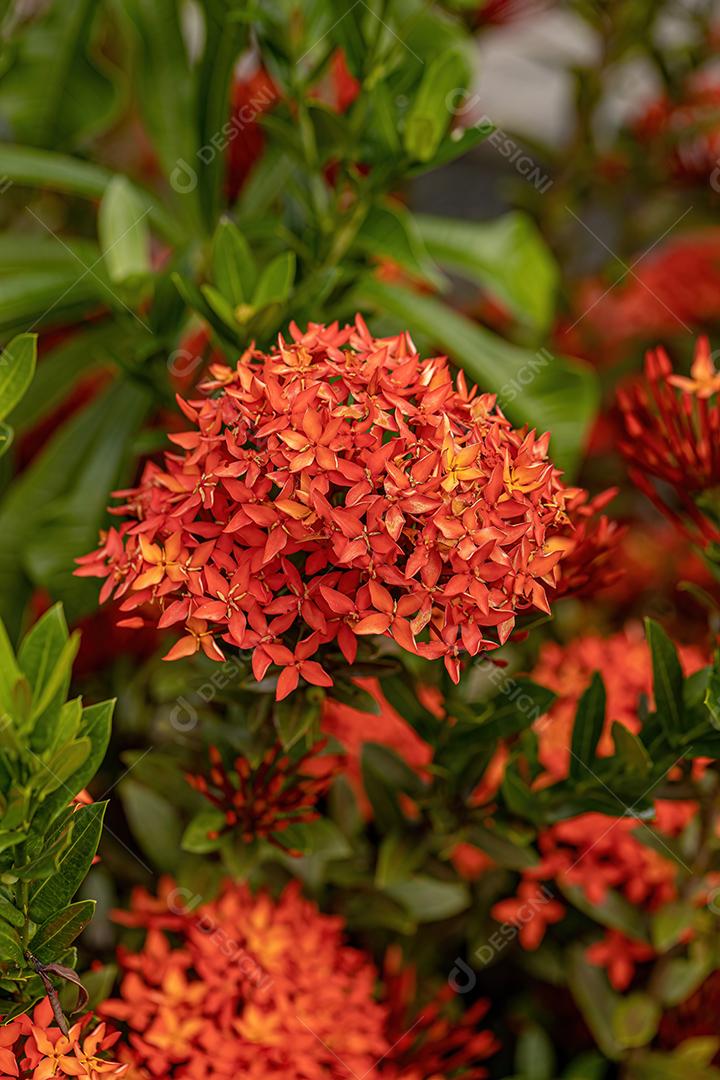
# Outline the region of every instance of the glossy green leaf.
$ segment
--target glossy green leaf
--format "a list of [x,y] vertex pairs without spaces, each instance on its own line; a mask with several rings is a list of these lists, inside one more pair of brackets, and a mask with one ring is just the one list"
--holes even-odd
[[20,401],[31,384],[35,370],[37,350],[37,335],[27,333],[16,337],[7,345],[0,356],[0,420],[4,420]]
[[652,657],[653,681],[653,690],[657,715],[668,739],[673,746],[682,737],[684,708],[683,701],[683,677],[682,670],[675,647],[659,624],[651,619],[645,619],[646,633]]
[[422,875],[418,875],[408,880],[388,886],[384,891],[393,899],[402,904],[418,923],[432,922],[452,917],[467,908],[470,902],[470,895],[466,885],[459,882],[442,881]]
[[388,258],[417,278],[428,282],[436,289],[442,289],[447,283],[436,264],[430,256],[417,227],[416,220],[401,204],[388,202],[383,205],[373,207],[365,219],[357,235],[355,244],[372,258],[384,257]]
[[613,1019],[616,1006],[621,999],[611,990],[604,970],[589,963],[585,956],[585,946],[575,945],[570,948],[568,957],[567,970],[568,983],[574,998],[597,1044],[606,1056],[612,1060],[618,1060],[621,1056],[623,1047],[615,1033]]
[[30,943],[31,952],[43,963],[60,962],[65,952],[91,920],[95,907],[95,900],[84,900],[72,904],[59,913],[52,916],[38,928]]
[[580,699],[576,712],[572,735],[570,766],[570,776],[578,780],[584,780],[592,770],[595,760],[597,745],[604,729],[606,704],[606,693],[601,675],[597,671],[593,676],[589,688],[585,691]]
[[168,801],[149,788],[131,779],[125,779],[119,784],[118,789],[130,828],[141,849],[157,869],[163,872],[172,872],[177,868],[182,836],[182,827],[176,810]]
[[463,89],[469,81],[469,68],[465,54],[458,49],[451,49],[434,57],[424,72],[421,84],[406,118],[403,141],[406,152],[413,158],[423,162],[431,161],[439,147],[452,119],[452,109],[456,100],[456,92]]
[[108,74],[113,69],[90,58],[91,35],[100,0],[52,0],[36,17],[20,27],[12,43],[11,59],[0,83],[0,116],[17,138],[32,144],[48,146],[80,142],[111,120],[119,99],[115,86]]
[[108,185],[98,211],[98,233],[103,257],[110,279],[118,284],[130,282],[148,273],[150,269],[150,239],[147,218],[150,211],[128,180],[121,176],[115,176]]
[[200,854],[204,854],[216,850],[221,842],[216,834],[212,839],[210,833],[218,834],[223,830],[226,824],[225,814],[219,809],[209,808],[200,811],[195,815],[186,828],[182,838],[181,845],[184,851]]
[[489,222],[476,222],[420,215],[415,218],[417,229],[431,255],[442,265],[457,272],[486,289],[509,308],[516,319],[542,333],[549,328],[554,315],[555,299],[559,275],[555,260],[532,219],[523,213],[514,212]]
[[102,802],[78,808],[74,813],[72,834],[69,846],[61,855],[57,872],[42,882],[30,896],[30,915],[35,922],[40,923],[65,906],[73,897],[84,880],[95,856],[102,831],[102,825],[107,803]]
[[269,262],[261,274],[253,296],[252,303],[253,308],[257,310],[272,303],[283,303],[290,294],[295,277],[296,259],[293,252],[287,252],[277,256]]
[[257,271],[252,253],[246,239],[237,227],[228,220],[222,220],[218,226],[213,240],[212,257],[213,278],[216,286],[225,298],[234,306],[243,303],[249,303],[254,293]]

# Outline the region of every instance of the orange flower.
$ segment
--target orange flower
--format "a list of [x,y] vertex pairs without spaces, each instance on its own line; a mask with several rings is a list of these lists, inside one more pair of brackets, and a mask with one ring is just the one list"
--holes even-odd
[[549,608],[546,590],[556,588],[563,549],[552,542],[567,531],[567,508],[579,492],[564,488],[547,455],[549,436],[512,428],[492,396],[468,390],[461,375],[454,386],[445,358],[420,359],[408,335],[375,340],[359,315],[351,327],[310,325],[304,334],[292,323],[292,339],[265,355],[250,346],[233,367],[211,363],[206,399],[180,403],[193,429],[170,437],[182,452],[166,455],[164,469],[151,463],[119,512],[129,516],[119,530],[110,530],[98,551],[80,560],[79,574],[107,577],[103,597],[113,591],[124,612],[151,611],[161,627],[183,622],[189,632],[167,655],[170,660],[201,650],[221,660],[220,640],[251,654],[255,678],[262,679],[272,664],[279,668],[278,698],[292,692],[301,680],[326,687],[332,680],[322,666],[321,648],[336,642],[348,662],[354,662],[358,635],[385,634],[406,650],[430,659],[442,658],[456,681],[463,657],[495,648],[509,637],[519,612]]
[[35,1007],[32,1017],[23,1014],[0,1028],[0,1077],[28,1080],[68,1080],[73,1077],[82,1080],[100,1080],[112,1076],[125,1076],[127,1080],[128,1065],[107,1060],[104,1054],[119,1039],[119,1033],[109,1033],[104,1023],[97,1025],[93,1031],[83,1037],[81,1032],[91,1021],[90,1013],[71,1027],[66,1037],[53,1023],[53,1015],[50,1001],[46,998]]
[[492,917],[498,921],[507,923],[519,927],[518,938],[523,948],[530,950],[537,949],[543,939],[547,926],[560,921],[564,916],[566,910],[563,904],[553,898],[551,893],[532,881],[522,881],[519,886],[517,896],[497,902],[491,910]]
[[632,940],[617,930],[608,930],[603,938],[591,945],[586,951],[587,958],[592,964],[606,968],[610,982],[617,991],[624,991],[630,984],[634,976],[636,963],[641,963],[652,959],[655,954],[653,949],[644,943]]

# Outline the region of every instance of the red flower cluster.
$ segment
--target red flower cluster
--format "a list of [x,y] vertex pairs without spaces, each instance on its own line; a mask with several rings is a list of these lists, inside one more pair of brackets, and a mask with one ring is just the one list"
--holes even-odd
[[[698,506],[694,497],[720,484],[720,373],[716,372],[707,337],[698,339],[690,378],[674,374],[672,365],[664,349],[660,348],[649,352],[646,357],[645,380],[619,392],[618,401],[623,416],[625,436],[619,447],[626,459],[631,479],[653,502],[657,507],[686,532],[695,533],[690,537],[704,543],[720,542],[720,530]],[[651,478],[662,481],[674,488],[678,509],[670,508],[653,486]]]
[[417,977],[415,968],[403,966],[401,949],[396,945],[389,948],[385,958],[384,981],[389,1010],[387,1029],[392,1046],[386,1060],[389,1067],[382,1074],[394,1080],[443,1080],[447,1077],[461,1076],[463,1080],[483,1080],[489,1072],[479,1063],[496,1053],[500,1046],[493,1033],[478,1026],[488,1010],[489,1002],[485,999],[477,1000],[457,1021],[451,1017],[454,990],[447,984],[416,1015]]
[[671,172],[678,179],[695,182],[706,182],[716,168],[720,154],[720,83],[702,75],[686,86],[679,101],[671,101],[667,96],[654,101],[634,123],[633,134],[639,140],[662,148]]
[[701,233],[691,232],[661,245],[645,257],[639,255],[633,262],[633,272],[609,289],[607,280],[600,278],[587,279],[579,285],[573,300],[573,315],[567,317],[567,325],[558,325],[555,332],[555,342],[558,349],[588,358],[598,365],[606,366],[622,360],[633,342],[657,340],[672,335],[684,334],[688,326],[706,325],[720,318],[720,229],[708,228]]
[[318,800],[326,791],[341,763],[340,756],[322,754],[328,740],[321,740],[307,753],[294,762],[279,744],[266,752],[260,765],[254,769],[245,757],[237,757],[232,770],[227,770],[216,747],[210,747],[211,768],[208,775],[187,775],[188,782],[225,815],[225,824],[212,838],[227,832],[237,833],[246,844],[263,837],[277,847],[288,850],[274,834],[282,832],[291,825],[312,822],[320,816],[314,808]]
[[[620,892],[637,908],[654,911],[676,898],[676,867],[673,861],[643,844],[635,834],[638,824],[633,818],[612,818],[596,813],[587,813],[549,827],[541,832],[538,841],[541,859],[539,864],[524,871],[516,896],[497,902],[491,912],[495,919],[519,926],[519,943],[526,949],[536,949],[542,942],[547,926],[563,920],[566,910],[539,881],[551,881],[562,886],[580,888],[590,903],[603,904],[610,889]],[[644,942],[632,940],[614,930],[590,946],[586,954],[591,962],[607,968],[612,982],[620,990],[631,982],[635,962],[651,959],[655,952]],[[696,809],[692,805],[681,808],[671,804],[669,817],[672,823],[686,822]]]
[[564,488],[547,454],[549,436],[515,429],[496,407],[495,396],[469,391],[461,375],[455,388],[445,358],[421,359],[407,334],[376,340],[358,315],[354,327],[311,325],[304,334],[293,323],[291,343],[283,341],[268,355],[249,347],[233,368],[213,363],[205,389],[214,396],[181,404],[194,429],[170,437],[182,452],[166,455],[165,468],[151,463],[119,512],[132,519],[107,533],[99,550],[81,559],[78,574],[108,578],[100,597],[117,596],[125,613],[150,607],[160,627],[184,623],[186,633],[166,657],[170,660],[202,650],[212,659],[224,659],[218,640],[252,653],[252,670],[259,681],[273,664],[281,669],[277,697],[286,697],[303,680],[327,687],[333,680],[314,657],[321,646],[336,642],[348,664],[355,660],[358,636],[385,634],[406,650],[433,659],[441,657],[456,681],[463,652],[474,656],[507,640],[519,611],[549,608],[545,588],[556,586],[562,550],[552,550],[552,541],[567,524],[566,507],[578,490]]
[[127,1075],[128,1065],[107,1060],[105,1054],[120,1037],[119,1032],[108,1033],[105,1024],[98,1024],[91,1033],[81,1034],[91,1020],[90,1013],[71,1027],[67,1036],[53,1023],[53,1012],[49,1001],[47,997],[34,1008],[32,1017],[24,1013],[0,1028],[0,1080],[69,1080],[74,1077],[83,1080],[102,1080],[106,1077]]

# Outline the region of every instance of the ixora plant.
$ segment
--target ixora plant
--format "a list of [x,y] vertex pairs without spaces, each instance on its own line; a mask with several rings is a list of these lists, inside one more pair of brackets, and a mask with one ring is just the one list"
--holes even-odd
[[386,634],[404,649],[428,659],[441,658],[457,683],[462,653],[472,657],[507,641],[520,611],[549,609],[546,589],[556,588],[570,505],[579,492],[565,488],[547,455],[548,436],[513,429],[490,395],[469,391],[462,377],[454,387],[445,357],[421,360],[409,335],[373,339],[359,314],[353,327],[311,325],[305,333],[292,324],[292,338],[267,355],[248,348],[234,368],[214,363],[205,389],[213,396],[181,405],[195,429],[171,437],[183,454],[167,454],[165,471],[149,464],[139,487],[123,494],[134,520],[109,531],[99,552],[82,558],[78,573],[108,577],[106,592],[122,598],[121,611],[154,610],[160,627],[182,624],[185,634],[166,656],[171,660],[203,650],[211,659],[224,660],[219,640],[251,654],[254,677],[261,681],[271,667],[280,667],[276,697],[283,699],[303,680],[326,687],[334,681],[318,660],[336,642],[346,665],[356,660],[359,636]]

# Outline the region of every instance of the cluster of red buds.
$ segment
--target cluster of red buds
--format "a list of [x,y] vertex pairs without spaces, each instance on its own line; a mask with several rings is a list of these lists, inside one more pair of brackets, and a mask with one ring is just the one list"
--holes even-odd
[[354,663],[359,635],[387,635],[404,649],[429,659],[443,658],[451,677],[458,680],[461,657],[497,648],[513,631],[517,614],[534,609],[550,611],[546,590],[557,587],[563,549],[552,542],[567,533],[567,509],[579,492],[565,487],[547,454],[550,435],[515,429],[497,408],[495,396],[468,389],[461,373],[454,386],[446,358],[421,359],[408,334],[374,339],[359,315],[351,327],[312,325],[304,333],[291,323],[291,338],[265,354],[250,346],[233,367],[214,362],[203,388],[206,398],[179,403],[193,429],[170,437],[180,452],[165,454],[165,465],[147,464],[138,487],[118,494],[127,501],[114,512],[130,519],[104,535],[99,550],[81,559],[77,574],[107,578],[101,597],[116,596],[127,625],[141,625],[145,614],[161,628],[181,624],[185,633],[167,655],[170,660],[202,650],[212,659],[224,659],[220,641],[252,654],[253,675],[262,681],[271,665],[279,667],[278,699],[293,691],[300,680],[327,687],[333,681],[315,657],[321,646],[336,643],[348,664]]
[[324,739],[314,745],[312,749],[294,762],[278,743],[267,751],[258,767],[254,769],[246,758],[238,756],[232,769],[227,769],[217,748],[210,747],[211,768],[208,775],[187,775],[187,781],[225,815],[225,823],[221,830],[209,835],[212,840],[224,833],[235,833],[246,844],[263,837],[273,845],[294,854],[301,854],[286,848],[274,834],[282,832],[292,825],[312,822],[321,817],[315,808],[318,801],[326,792],[342,761],[341,756],[322,753],[328,742]]
[[[676,374],[664,349],[660,348],[648,352],[645,366],[645,379],[619,392],[618,399],[626,434],[619,446],[627,462],[630,478],[653,502],[656,506],[682,529],[705,544],[720,542],[720,530],[697,501],[698,497],[720,486],[720,373],[716,372],[707,337],[698,340],[689,378]],[[674,490],[677,508],[670,506],[653,484],[652,478],[668,485]]]

